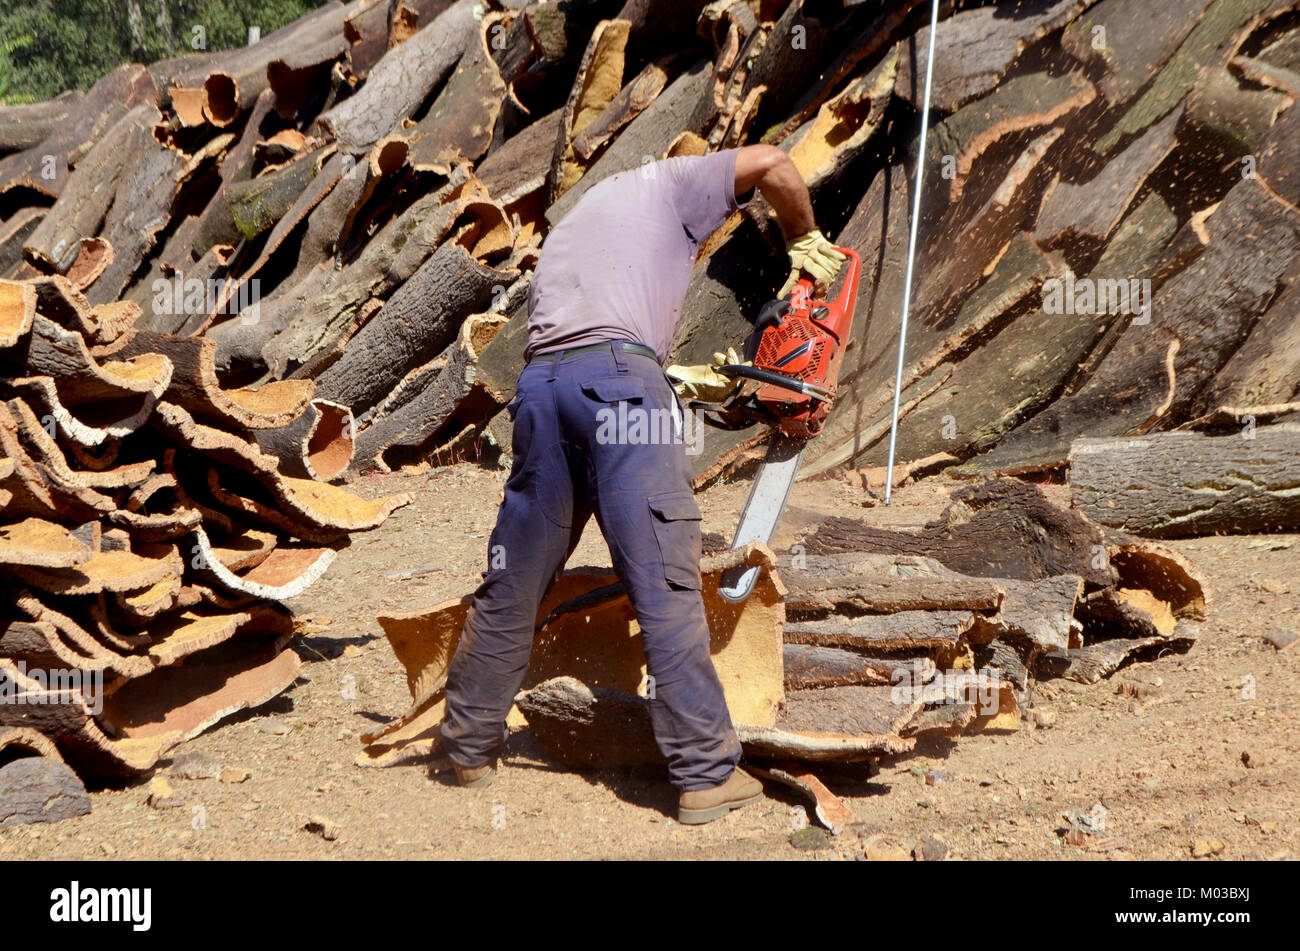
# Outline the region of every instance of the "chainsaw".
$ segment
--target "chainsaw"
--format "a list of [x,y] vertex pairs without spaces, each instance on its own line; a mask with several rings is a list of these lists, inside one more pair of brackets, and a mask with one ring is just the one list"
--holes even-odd
[[[765,422],[776,430],[753,484],[731,545],[734,550],[752,542],[770,541],[792,488],[807,442],[819,434],[835,401],[839,370],[855,311],[861,259],[853,249],[840,247],[848,265],[838,296],[832,301],[816,299],[813,281],[802,277],[784,297],[764,305],[755,321],[755,329],[744,342],[745,363],[719,365],[717,373],[745,381],[725,402],[709,404],[693,403],[707,424],[734,431]],[[759,566],[740,566],[725,573],[719,591],[725,599],[738,602],[748,597],[760,572]]]

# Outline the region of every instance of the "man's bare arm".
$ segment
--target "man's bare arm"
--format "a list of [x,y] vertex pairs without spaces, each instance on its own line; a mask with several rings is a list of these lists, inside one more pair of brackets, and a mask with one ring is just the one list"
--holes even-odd
[[791,265],[790,274],[777,296],[784,297],[802,274],[812,277],[819,292],[824,290],[837,274],[844,256],[817,230],[808,190],[796,166],[782,150],[770,145],[754,145],[740,148],[737,155],[735,188],[738,196],[756,186],[772,207],[785,238]]
[[814,230],[816,226],[808,190],[797,168],[785,152],[775,146],[767,145],[748,145],[738,149],[735,177],[735,191],[738,196],[756,187],[772,207],[785,237],[790,239]]

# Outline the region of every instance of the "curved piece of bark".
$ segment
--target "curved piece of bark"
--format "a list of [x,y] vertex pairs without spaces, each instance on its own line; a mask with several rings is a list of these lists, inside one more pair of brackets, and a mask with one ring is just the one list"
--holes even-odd
[[1077,575],[1064,574],[1034,581],[1011,579],[997,579],[1006,592],[998,617],[978,620],[979,633],[972,638],[982,643],[995,637],[1017,643],[1026,642],[1035,648],[1050,650],[1066,650],[1069,646],[1071,633],[1075,626],[1075,608],[1083,595],[1084,581]]
[[[268,90],[259,96],[242,128],[239,139],[223,160],[220,167],[221,182],[212,198],[200,214],[189,247],[178,243],[173,256],[170,245],[164,263],[169,267],[182,272],[190,270],[195,260],[200,259],[216,245],[235,245],[239,237],[230,208],[230,189],[238,183],[248,180],[252,174],[256,146],[271,125],[269,118],[274,102],[274,95]],[[150,329],[166,329],[155,325]]]
[[323,55],[319,48],[336,46],[340,55],[346,42],[342,31],[346,8],[339,2],[330,2],[274,31],[251,45],[220,53],[212,60],[177,75],[172,84],[187,87],[201,86],[203,90],[203,115],[210,123],[218,127],[230,126],[268,87],[268,66],[277,59],[299,64],[301,56],[308,60]]
[[93,334],[95,327],[91,304],[81,290],[68,277],[61,275],[48,275],[32,279],[29,283],[37,294],[37,309],[41,314],[68,330],[76,331],[88,337]]
[[279,545],[257,565],[240,574],[223,563],[201,526],[193,534],[198,550],[195,560],[199,577],[212,579],[224,589],[237,593],[270,600],[286,599],[298,595],[322,576],[337,555],[335,549],[285,545]]
[[38,270],[48,273],[67,273],[77,259],[82,239],[95,237],[99,233],[111,208],[121,180],[128,170],[128,160],[140,134],[151,135],[152,126],[162,119],[156,106],[147,103],[137,106],[122,116],[96,143],[84,159],[78,161],[58,199],[23,247],[24,258]]
[[106,700],[101,720],[119,739],[108,741],[98,729],[63,737],[59,745],[80,770],[99,774],[126,775],[150,768],[169,750],[240,710],[259,706],[286,690],[295,680],[302,662],[294,651],[281,649],[280,642],[287,640],[287,635],[271,642],[235,640],[200,653],[185,663],[166,666],[147,676],[129,681]]
[[405,493],[376,499],[364,499],[344,489],[314,480],[285,476],[275,479],[270,486],[277,508],[229,491],[222,486],[216,470],[209,470],[208,489],[221,504],[240,514],[260,520],[306,541],[331,542],[348,533],[372,529],[381,525],[394,510],[411,502],[411,496]]
[[113,499],[90,488],[79,478],[71,480],[63,477],[63,471],[49,467],[32,458],[18,438],[22,428],[7,404],[0,404],[0,450],[13,464],[11,474],[0,479],[0,488],[12,495],[6,504],[6,513],[13,515],[32,515],[62,521],[96,521],[104,514],[115,510],[116,504]]
[[36,310],[37,297],[35,288],[30,284],[4,280],[0,280],[0,348],[13,347],[30,331]]
[[[101,413],[94,413],[94,422],[86,422],[64,404],[55,379],[47,376],[17,378],[10,380],[10,386],[30,405],[38,407],[54,420],[59,435],[75,444],[66,448],[73,452],[77,446],[89,448],[109,445],[141,427],[152,413],[157,399],[150,393],[135,398],[115,401],[113,415],[107,419]],[[79,460],[80,468],[87,468],[83,460]]]
[[[241,270],[237,281],[227,289],[228,298],[250,300],[255,307],[259,305],[261,295],[251,293],[250,287],[260,288],[260,280],[254,281],[255,276],[308,217],[316,206],[324,200],[348,173],[356,177],[355,166],[349,166],[351,159],[336,152],[326,159],[320,170],[295,199],[293,203],[275,223],[255,260]],[[405,140],[398,140],[395,145],[399,151],[405,148]],[[312,249],[299,246],[299,255]],[[405,158],[402,150],[402,158],[395,163],[399,168]]]
[[150,353],[161,354],[171,362],[174,371],[164,395],[168,402],[182,407],[197,418],[221,425],[241,427],[252,430],[272,430],[287,426],[306,412],[314,392],[314,385],[310,380],[269,381],[256,388],[221,389],[215,364],[216,342],[205,337],[184,337],[141,330],[121,353],[125,357]]
[[8,407],[19,424],[20,438],[31,459],[38,464],[44,474],[63,484],[107,492],[140,484],[151,475],[155,462],[149,458],[128,464],[85,471],[74,470],[68,464],[63,449],[46,428],[50,421],[38,418],[28,405],[19,398],[8,401]]
[[1038,676],[1057,676],[1080,683],[1094,684],[1112,673],[1131,657],[1150,651],[1165,654],[1172,648],[1188,649],[1195,640],[1195,630],[1190,624],[1180,624],[1175,638],[1159,636],[1126,639],[1120,638],[1105,640],[1082,648],[1042,655],[1037,664]]
[[172,363],[161,354],[146,354],[126,360],[97,361],[90,353],[82,335],[62,328],[38,313],[33,319],[32,330],[19,346],[8,350],[7,355],[17,357],[20,351],[28,374],[53,377],[58,383],[63,402],[67,405],[102,404],[117,400],[145,395],[156,398],[166,390],[172,375]]
[[364,80],[373,66],[382,57],[389,45],[390,21],[400,15],[390,0],[367,0],[355,10],[356,4],[351,5],[343,26],[343,33],[347,46],[344,54],[347,74],[352,82]]
[[914,671],[924,680],[928,680],[934,675],[935,665],[929,657],[900,659],[865,654],[858,651],[793,642],[787,639],[783,649],[784,684],[787,691],[819,687],[861,685],[879,685],[897,683],[897,671],[904,668],[910,677]]
[[[538,611],[538,632],[526,687],[531,687],[558,676],[574,676],[592,687],[634,693],[644,681],[644,655],[637,640],[634,613],[612,574],[598,574],[592,569],[576,569],[562,575],[549,589]],[[749,546],[702,562],[704,581],[702,592],[711,630],[710,650],[734,719],[766,725],[772,722],[781,697],[780,623],[784,615],[781,580],[768,570],[762,574],[750,599],[739,605],[724,601],[717,592],[722,570],[734,564],[773,564],[772,552],[760,546]],[[471,597],[445,601],[426,610],[378,618],[405,673],[414,703],[397,721],[362,738],[369,745],[358,765],[390,765],[434,752],[439,743],[436,727],[441,717],[447,668],[462,634]]]
[[775,727],[764,727],[738,723],[736,729],[747,759],[791,759],[810,762],[851,762],[907,752],[914,747],[916,740],[891,734],[847,734],[824,731],[802,731],[785,728],[779,724]]
[[[346,31],[346,20],[341,18],[336,28],[321,28],[314,32],[313,38],[294,45],[298,48],[286,48],[282,55],[268,62],[266,66],[267,86],[275,96],[277,113],[283,118],[292,119],[305,108],[315,103],[318,110],[322,86],[327,90],[331,69],[339,65],[350,44]],[[341,15],[346,17],[348,10],[346,6]]]
[[130,623],[141,624],[170,611],[177,606],[177,600],[182,586],[180,577],[172,576],[161,580],[153,585],[137,591],[125,592],[114,592],[111,596],[114,607],[119,616],[128,618]]
[[[665,57],[646,65],[639,74],[626,84],[602,111],[571,137],[572,158],[584,166],[589,165],[620,130],[648,107],[666,86],[670,78],[670,68],[677,57]],[[743,4],[736,5],[748,10]]]
[[1179,432],[1155,434],[1133,439],[1076,439],[1070,453],[1070,479],[1077,504],[1092,520],[1143,536],[1170,538],[1213,534],[1294,531],[1300,528],[1300,502],[1294,490],[1300,444],[1300,426],[1281,424],[1251,430],[1249,439],[1240,434],[1217,436]]
[[251,326],[229,321],[212,329],[209,335],[218,341],[218,365],[224,367],[237,360],[266,363],[276,377],[283,377],[315,356],[330,349],[340,338],[352,334],[367,302],[391,288],[388,275],[408,239],[465,180],[463,176],[454,175],[443,187],[418,199],[367,243],[356,259],[337,271],[312,270],[301,284],[259,305],[257,320]]
[[360,91],[323,114],[316,122],[339,143],[342,150],[356,153],[366,150],[383,137],[395,131],[400,121],[414,113],[432,90],[448,76],[472,40],[476,29],[473,0],[459,0],[409,39],[388,51],[373,67]]
[[148,554],[123,551],[102,551],[73,568],[51,569],[10,566],[13,573],[35,588],[57,595],[97,594],[101,592],[132,591],[147,587],[171,575],[180,573],[182,565],[178,551],[173,545],[149,546]]
[[0,762],[8,762],[27,756],[39,756],[63,762],[62,758],[57,749],[51,741],[38,731],[30,728],[14,726],[0,729]]
[[517,704],[537,740],[551,758],[563,764],[579,768],[662,764],[663,758],[657,747],[651,725],[648,699],[619,690],[602,687],[589,687],[577,678],[564,676],[548,680],[525,692],[518,698]]
[[493,132],[501,113],[506,87],[488,49],[485,25],[476,28],[466,40],[466,48],[454,71],[424,117],[405,133],[412,140],[410,162],[413,169],[447,175],[457,163],[475,162],[485,154],[492,140]]
[[832,559],[820,564],[810,559],[808,570],[788,572],[784,579],[789,590],[786,602],[788,609],[804,612],[894,613],[908,611],[992,611],[1001,606],[1004,590],[992,580],[958,575],[926,556],[857,554],[847,559]]
[[[750,113],[750,119],[765,129],[774,121],[786,118],[792,106],[822,75],[826,63],[841,49],[842,37],[847,33],[856,33],[863,23],[863,17],[868,11],[799,0],[786,5],[761,42],[743,48],[725,93],[721,120],[726,121],[729,110],[725,97],[730,96],[733,102],[750,100],[759,88],[763,90],[761,106]],[[749,35],[756,39],[763,32],[762,27]],[[732,132],[734,144],[742,144]],[[731,123],[733,130],[736,124],[734,116]]]
[[17,600],[17,611],[30,619],[26,624],[10,625],[3,635],[3,646],[0,653],[13,658],[26,657],[30,663],[49,663],[75,670],[97,671],[129,678],[146,674],[155,666],[149,658],[121,648],[115,644],[107,644],[72,618],[48,606],[29,593],[21,592]]
[[69,181],[69,168],[85,160],[87,155],[128,112],[139,105],[159,103],[159,89],[146,67],[134,63],[120,66],[97,81],[49,136],[28,149],[0,159],[0,195],[12,188],[25,187],[57,199]]
[[933,559],[953,572],[999,579],[1039,580],[1065,574],[1079,575],[1092,587],[1110,586],[1115,578],[1108,568],[1094,566],[1095,548],[1103,544],[1102,532],[1079,513],[1053,503],[1041,489],[1013,479],[994,479],[958,491],[942,516],[913,533],[873,527],[852,519],[833,516],[801,541],[808,555],[851,560],[858,551],[922,557],[924,563]]
[[22,276],[19,272],[33,270],[22,258],[22,247],[47,214],[47,209],[43,207],[26,207],[16,211],[6,219],[0,222],[0,277],[16,278]]
[[85,334],[94,354],[101,358],[107,355],[119,355],[126,344],[134,335],[134,327],[142,312],[142,308],[132,300],[116,300],[92,306],[89,322],[90,332]]
[[347,406],[324,399],[312,399],[304,412],[287,425],[277,428],[261,428],[253,434],[262,451],[281,460],[281,472],[328,482],[342,476],[353,460],[355,424],[351,410]]
[[786,645],[808,645],[820,648],[847,648],[858,650],[891,652],[924,649],[955,650],[975,624],[975,614],[967,609],[950,610],[927,608],[857,616],[834,616],[812,620],[788,621],[783,629]]
[[0,565],[25,565],[30,567],[53,568],[75,567],[88,561],[93,553],[87,545],[61,525],[38,518],[27,518],[0,525]]
[[[84,249],[67,274],[83,286],[90,285],[86,296],[94,303],[101,304],[117,299],[153,248],[158,235],[169,223],[174,202],[189,168],[188,156],[157,140],[151,123],[135,125],[125,146],[131,159],[118,178],[111,208],[107,211],[99,235],[112,251],[109,263],[94,276],[93,272],[99,265],[91,249]],[[90,253],[91,261],[82,261]]]
[[81,238],[79,249],[75,259],[67,271],[67,277],[77,288],[83,292],[101,276],[116,261],[116,252],[110,241],[101,237]]
[[882,124],[896,82],[898,61],[897,52],[891,50],[874,69],[821,106],[814,118],[789,139],[788,154],[799,169],[814,198],[822,187],[836,179],[859,154]]
[[589,40],[563,111],[548,178],[548,204],[552,203],[578,180],[585,171],[585,164],[577,160],[572,147],[573,137],[581,132],[609,106],[621,88],[624,68],[624,52],[631,24],[628,20],[613,19],[599,22]]
[[395,395],[402,394],[404,401],[392,401],[357,437],[357,463],[363,465],[392,451],[413,455],[434,444],[444,435],[452,436],[457,428],[484,422],[496,407],[495,401],[475,385],[477,357],[506,322],[503,314],[472,315],[462,323],[456,339],[436,360],[415,369],[391,387]]
[[447,242],[434,252],[350,341],[342,357],[316,379],[319,395],[351,407],[355,412],[370,407],[392,391],[406,371],[433,358],[451,342],[465,316],[482,310],[493,297],[494,288],[508,286],[511,275],[482,264],[456,242]]
[[1247,56],[1238,55],[1233,58],[1229,65],[1233,72],[1249,82],[1280,92],[1293,99],[1300,99],[1300,75],[1292,70],[1273,65],[1263,60]]
[[476,168],[475,173],[490,195],[503,205],[507,205],[541,188],[545,183],[549,171],[553,144],[558,140],[562,109],[556,109],[512,135],[498,148],[489,153]]
[[250,240],[282,219],[308,189],[321,172],[333,148],[326,146],[303,155],[284,166],[262,175],[231,185],[227,193],[231,213],[236,229],[245,240]]

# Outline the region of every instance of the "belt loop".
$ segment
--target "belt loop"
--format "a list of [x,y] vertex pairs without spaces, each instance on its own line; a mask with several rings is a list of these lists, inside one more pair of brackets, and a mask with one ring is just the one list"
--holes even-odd
[[550,372],[546,382],[552,382],[556,380],[558,375],[558,364],[562,351],[557,351],[551,354],[545,355],[550,357]]
[[619,341],[612,341],[610,345],[616,367],[619,374],[626,374],[629,372],[626,360],[626,355]]

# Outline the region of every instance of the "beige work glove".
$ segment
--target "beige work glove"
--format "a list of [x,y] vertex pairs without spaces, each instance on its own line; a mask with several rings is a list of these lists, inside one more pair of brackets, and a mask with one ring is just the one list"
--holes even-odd
[[816,287],[824,289],[834,280],[846,256],[835,248],[819,231],[815,229],[787,241],[787,250],[791,264],[791,270],[786,282],[778,293],[778,298],[785,297],[803,274],[812,278]]
[[668,367],[665,372],[673,382],[674,388],[682,399],[708,403],[723,402],[743,381],[739,378],[733,378],[717,372],[717,367],[729,364],[749,363],[741,360],[734,348],[729,347],[726,353],[714,352],[712,364],[704,365],[673,365]]

